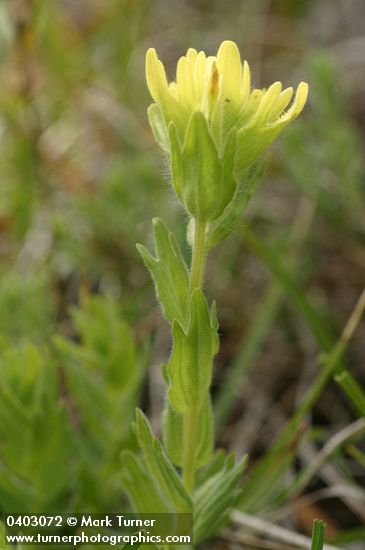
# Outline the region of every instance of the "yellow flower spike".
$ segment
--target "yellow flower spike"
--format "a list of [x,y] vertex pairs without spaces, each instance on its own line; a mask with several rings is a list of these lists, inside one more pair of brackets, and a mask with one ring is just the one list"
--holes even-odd
[[[275,82],[267,90],[255,89],[251,92],[250,68],[246,60],[242,66],[238,47],[233,41],[225,41],[220,45],[217,56],[206,56],[204,52],[190,48],[177,64],[176,82],[168,83],[163,65],[152,48],[148,50],[146,58],[146,75],[148,87],[155,102],[149,109],[149,118],[156,140],[169,156],[171,164],[178,163],[178,167],[172,166],[173,182],[179,197],[190,214],[196,219],[211,221],[220,216],[232,199],[246,169],[260,157],[284,128],[300,114],[307,100],[308,85],[302,81],[298,86],[292,104],[287,108],[293,96],[293,88],[282,89],[282,82]],[[230,141],[230,161],[228,161],[226,144]],[[189,156],[189,163],[185,162],[184,155]],[[174,178],[178,174],[179,183],[175,183]],[[232,143],[236,149],[232,154]],[[193,142],[196,152],[190,146]]]

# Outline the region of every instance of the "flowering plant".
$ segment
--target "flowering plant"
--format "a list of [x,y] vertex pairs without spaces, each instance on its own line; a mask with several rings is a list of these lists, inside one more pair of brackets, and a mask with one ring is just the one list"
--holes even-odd
[[[155,139],[169,158],[174,190],[190,217],[188,239],[193,249],[190,269],[186,264],[175,238],[161,219],[154,220],[155,256],[142,245],[137,245],[141,255],[152,276],[163,313],[172,327],[173,343],[170,359],[162,371],[167,386],[165,411],[163,417],[163,446],[153,435],[146,419],[141,413],[137,413],[136,432],[144,460],[132,453],[126,453],[124,482],[138,512],[192,512],[194,516],[194,542],[198,543],[212,534],[221,524],[237,495],[236,485],[246,463],[246,457],[236,464],[234,456],[213,455],[213,416],[209,390],[212,376],[212,365],[219,346],[215,303],[209,306],[201,288],[208,250],[231,233],[263,173],[261,156],[286,125],[299,115],[307,99],[308,85],[302,82],[294,93],[292,88],[282,89],[281,83],[276,82],[266,90],[251,89],[249,65],[245,62],[242,68],[238,47],[233,42],[224,41],[215,58],[191,49],[178,62],[175,82],[168,83],[163,66],[153,49],[148,50],[146,64],[147,83],[154,101],[147,111]],[[206,466],[205,475],[197,476],[197,471]],[[175,467],[182,468],[181,478]]]
[[226,41],[221,44],[216,57],[209,56],[190,48],[185,56],[181,57],[177,65],[176,82],[168,83],[164,68],[154,49],[148,49],[146,61],[146,76],[149,89],[155,102],[149,108],[149,118],[156,140],[170,158],[175,192],[188,212],[196,219],[206,221],[216,220],[231,201],[246,169],[258,159],[285,127],[301,113],[307,99],[308,85],[302,81],[297,88],[291,107],[287,108],[294,94],[293,88],[282,89],[282,83],[276,82],[267,89],[251,89],[250,67],[245,60],[242,68],[239,50],[234,42]]

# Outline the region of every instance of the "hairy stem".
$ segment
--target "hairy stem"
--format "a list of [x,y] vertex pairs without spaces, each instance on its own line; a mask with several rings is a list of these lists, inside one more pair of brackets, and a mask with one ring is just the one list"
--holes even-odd
[[198,415],[196,409],[193,409],[186,414],[184,420],[184,445],[183,468],[183,482],[186,488],[190,493],[193,491],[195,478],[195,457],[197,434],[197,427]]
[[[184,422],[184,445],[183,468],[183,481],[186,488],[189,492],[193,492],[195,477],[195,455],[197,443],[198,412],[195,408],[185,415]],[[205,245],[206,223],[197,221],[195,226],[190,277],[190,290],[191,294],[195,289],[201,288],[205,266],[207,253]]]
[[207,254],[205,244],[206,222],[197,221],[195,225],[194,238],[192,257],[190,276],[190,291],[192,292],[197,288],[201,288],[202,284],[202,280],[204,272],[206,259]]

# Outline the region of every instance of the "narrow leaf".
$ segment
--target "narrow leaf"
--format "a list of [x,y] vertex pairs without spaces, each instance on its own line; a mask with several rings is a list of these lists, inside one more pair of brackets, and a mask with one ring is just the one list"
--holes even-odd
[[334,377],[336,382],[340,385],[353,405],[361,415],[365,417],[365,393],[359,384],[356,380],[348,371],[344,370],[344,371]]
[[327,524],[320,520],[315,520],[313,524],[311,550],[323,550],[325,533],[326,525]]
[[229,510],[236,500],[238,495],[237,484],[242,473],[247,464],[247,456],[243,457],[241,461],[236,465],[234,465],[234,456],[230,454],[227,458],[221,471],[212,477],[208,478],[206,482],[197,489],[194,498],[194,540],[195,544],[199,543],[215,533],[221,528]]
[[191,503],[190,498],[182,484],[180,479],[171,463],[167,457],[158,439],[154,437],[147,419],[141,411],[137,408],[136,417],[136,428],[137,436],[147,470],[158,485],[160,493],[170,502],[173,509],[180,513],[187,512],[191,512]]
[[172,511],[169,506],[169,503],[163,498],[150,475],[140,458],[130,451],[127,450],[122,453],[122,476],[123,486],[127,492],[130,498],[135,511],[141,513],[171,513]]

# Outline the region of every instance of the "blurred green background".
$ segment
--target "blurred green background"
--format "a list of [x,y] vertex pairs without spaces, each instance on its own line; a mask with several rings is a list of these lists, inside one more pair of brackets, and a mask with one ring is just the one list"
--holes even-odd
[[[264,87],[279,79],[287,86],[309,81],[311,95],[304,113],[275,146],[262,189],[252,201],[236,233],[211,255],[206,278],[207,293],[217,300],[222,348],[216,363],[213,393],[216,402],[218,443],[239,453],[250,452],[252,469],[272,447],[274,439],[301,402],[306,390],[321,371],[363,288],[365,279],[364,153],[365,107],[365,3],[361,0],[155,0],[1,0],[0,5],[0,334],[0,507],[1,511],[118,510],[127,505],[119,477],[121,448],[134,446],[131,422],[135,405],[142,404],[158,433],[163,400],[160,366],[169,352],[170,336],[156,304],[150,278],[137,254],[135,242],[151,243],[151,218],[163,217],[183,245],[186,220],[170,189],[167,165],[154,143],[145,112],[150,100],[144,78],[144,58],[147,47],[155,46],[171,77],[177,60],[190,46],[214,54],[223,39],[235,40],[251,67],[255,85]],[[365,460],[363,439],[344,439],[304,484],[297,480],[332,435],[357,421],[364,409],[365,398],[358,386],[365,378],[364,320],[357,319],[357,331],[349,344],[340,379],[332,380],[333,370],[323,382],[320,393],[303,414],[290,444],[290,458],[275,476],[275,483],[287,483],[272,492],[247,486],[242,508],[256,513],[260,511],[300,532],[309,533],[313,516],[327,520],[331,539],[357,545],[364,535],[365,509],[361,502]]]

